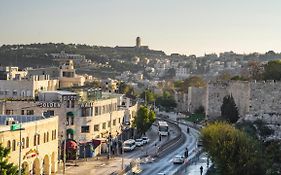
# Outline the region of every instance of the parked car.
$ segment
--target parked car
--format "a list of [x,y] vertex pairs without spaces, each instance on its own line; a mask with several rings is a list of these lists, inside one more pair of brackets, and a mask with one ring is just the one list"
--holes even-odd
[[136,144],[135,140],[131,139],[127,140],[123,143],[123,150],[126,151],[131,151],[135,149],[136,145]]
[[135,142],[136,142],[136,146],[140,146],[138,147],[143,146],[144,142],[143,144],[143,139],[141,137],[140,139],[136,139]]
[[176,155],[173,159],[173,163],[176,164],[180,164],[184,163],[184,158],[185,160],[184,156],[180,155]]
[[143,143],[146,144],[150,142],[148,141],[150,141],[148,137],[142,137]]

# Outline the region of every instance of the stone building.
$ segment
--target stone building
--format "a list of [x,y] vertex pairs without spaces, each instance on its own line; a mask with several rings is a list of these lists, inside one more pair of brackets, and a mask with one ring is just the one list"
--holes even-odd
[[45,118],[41,116],[27,115],[29,116],[19,115],[0,115],[0,142],[4,147],[8,147],[11,151],[9,161],[17,165],[20,163],[21,168],[23,168],[25,174],[30,174],[39,175],[43,174],[48,175],[57,173],[58,159],[58,117],[56,116]]

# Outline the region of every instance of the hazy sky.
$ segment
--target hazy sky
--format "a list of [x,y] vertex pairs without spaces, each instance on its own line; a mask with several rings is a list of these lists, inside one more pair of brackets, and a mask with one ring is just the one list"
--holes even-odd
[[191,54],[202,55],[205,53],[228,51],[232,50],[239,53],[262,52],[273,50],[280,52],[281,48],[281,0],[0,0],[0,45],[5,44],[56,42],[73,43],[84,43],[92,45],[113,46],[128,46],[135,45],[135,38],[139,35],[142,39],[142,44],[147,45],[153,49],[159,49],[163,50],[167,53],[179,52],[185,54]]

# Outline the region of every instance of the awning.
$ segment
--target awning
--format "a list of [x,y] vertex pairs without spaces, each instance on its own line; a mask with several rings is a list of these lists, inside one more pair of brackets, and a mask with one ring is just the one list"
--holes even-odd
[[66,133],[67,131],[67,134],[71,134],[74,135],[75,133],[75,131],[74,130],[70,128],[71,129],[67,129]]
[[66,145],[67,151],[68,149],[75,150],[77,149],[77,143],[73,140],[67,140]]
[[67,112],[67,116],[71,116],[74,117],[74,112]]

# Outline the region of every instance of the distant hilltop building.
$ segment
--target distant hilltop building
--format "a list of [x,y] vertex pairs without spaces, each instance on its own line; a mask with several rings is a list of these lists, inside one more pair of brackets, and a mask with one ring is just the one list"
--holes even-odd
[[138,37],[136,39],[136,45],[134,46],[117,46],[114,48],[121,50],[132,50],[130,49],[139,50],[149,50],[149,47],[147,46],[142,46],[141,43],[141,39],[142,38]]
[[141,46],[141,39],[142,38],[138,37],[136,39],[136,48],[140,48]]

